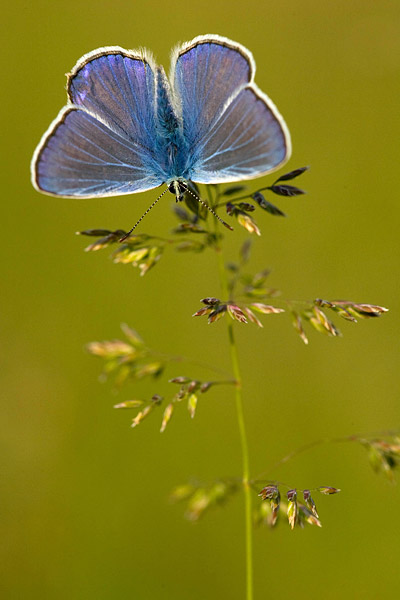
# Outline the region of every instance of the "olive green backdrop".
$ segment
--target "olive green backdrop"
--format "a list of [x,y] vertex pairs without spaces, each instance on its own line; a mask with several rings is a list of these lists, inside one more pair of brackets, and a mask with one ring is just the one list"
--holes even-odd
[[[241,460],[234,404],[230,389],[205,394],[193,422],[181,407],[163,435],[159,434],[159,414],[132,431],[128,412],[112,410],[113,403],[136,395],[146,397],[154,387],[144,383],[113,398],[110,387],[97,382],[101,364],[83,351],[87,341],[116,337],[122,321],[136,327],[150,346],[164,352],[189,356],[230,369],[224,321],[208,328],[204,320],[190,318],[202,296],[220,294],[215,259],[211,252],[192,256],[168,252],[157,267],[142,279],[133,268],[112,264],[105,253],[83,254],[84,240],[73,235],[76,230],[90,227],[127,228],[141,215],[158,192],[99,200],[54,199],[35,193],[29,182],[29,163],[36,143],[65,102],[65,74],[82,54],[103,45],[150,48],[164,65],[168,65],[170,48],[199,34],[217,33],[239,41],[253,52],[257,65],[256,83],[275,101],[291,130],[294,152],[287,170],[308,164],[312,169],[298,181],[309,195],[277,202],[290,216],[282,220],[259,214],[263,235],[255,241],[252,268],[273,267],[271,282],[291,298],[338,297],[386,305],[392,311],[382,319],[340,324],[345,337],[335,340],[311,333],[311,345],[305,348],[284,316],[266,317],[264,330],[250,326],[236,326],[244,378],[245,411],[250,443],[252,473],[256,474],[293,449],[314,439],[398,427],[399,421],[399,138],[400,4],[396,1],[357,0],[322,3],[316,0],[159,2],[16,0],[3,7],[2,65],[2,228],[1,357],[2,453],[2,598],[35,599],[203,599],[244,597],[244,559],[243,500],[240,496],[194,526],[183,520],[181,507],[168,505],[169,489],[193,476],[206,480],[222,475],[240,474]],[[349,444],[320,447],[295,459],[272,475],[297,487],[332,485],[342,488],[340,496],[317,498],[324,528],[261,530],[255,532],[255,597],[393,598],[400,594],[399,551],[399,489],[371,471],[364,449]],[[142,231],[165,235],[173,227],[172,196],[165,196],[143,225]],[[226,257],[232,259],[246,232],[226,233]],[[253,190],[272,181],[272,177],[250,183]],[[206,373],[192,369],[194,377]]]

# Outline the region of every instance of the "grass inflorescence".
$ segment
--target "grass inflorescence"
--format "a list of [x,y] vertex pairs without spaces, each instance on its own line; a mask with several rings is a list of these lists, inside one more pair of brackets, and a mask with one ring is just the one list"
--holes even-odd
[[[267,315],[282,314],[289,317],[296,332],[306,345],[309,340],[308,328],[333,338],[341,335],[337,322],[341,320],[356,323],[360,319],[377,318],[388,311],[385,307],[374,304],[344,300],[309,299],[299,300],[285,298],[275,285],[270,285],[270,272],[267,268],[254,273],[248,267],[251,255],[250,237],[239,247],[237,260],[225,264],[222,254],[224,238],[216,218],[230,229],[231,225],[225,222],[217,211],[223,212],[229,222],[244,228],[250,235],[261,236],[259,216],[285,217],[283,210],[270,201],[272,196],[288,199],[304,197],[305,191],[288,182],[304,174],[308,168],[303,166],[281,176],[270,185],[252,192],[244,185],[234,185],[223,188],[219,185],[206,186],[209,213],[204,201],[198,202],[195,196],[201,197],[198,185],[192,184],[183,197],[184,202],[176,204],[174,208],[177,224],[166,238],[142,233],[128,233],[124,230],[95,229],[80,231],[80,235],[96,238],[85,250],[91,252],[114,247],[111,257],[114,263],[134,266],[143,276],[160,263],[160,259],[172,248],[182,253],[214,251],[218,259],[220,290],[204,290],[201,307],[194,311],[194,317],[206,316],[209,324],[213,324],[225,317],[233,376],[222,379],[201,380],[188,374],[171,373],[180,358],[167,356],[149,348],[133,328],[123,325],[124,339],[89,343],[87,351],[103,360],[102,378],[112,378],[117,389],[147,377],[152,387],[146,399],[132,394],[116,404],[114,408],[135,410],[131,423],[134,429],[152,414],[159,413],[160,431],[165,432],[179,404],[185,406],[192,420],[204,396],[215,398],[217,385],[233,386],[242,455],[241,476],[221,478],[209,483],[192,482],[176,486],[170,499],[186,503],[185,516],[192,521],[197,521],[211,509],[223,505],[238,492],[243,492],[245,500],[246,578],[247,600],[253,598],[252,526],[263,524],[273,527],[286,515],[286,521],[292,529],[309,524],[320,527],[321,523],[314,498],[314,491],[330,496],[340,491],[337,487],[327,486],[300,490],[275,481],[266,481],[263,476],[252,478],[250,474],[250,460],[247,439],[241,372],[234,327],[251,323],[261,328],[268,322]],[[389,437],[350,436],[311,443],[279,460],[278,466],[305,450],[327,441],[357,441],[368,450],[370,462],[377,472],[384,472],[390,479],[400,462],[399,437]],[[210,372],[216,369],[210,365]]]

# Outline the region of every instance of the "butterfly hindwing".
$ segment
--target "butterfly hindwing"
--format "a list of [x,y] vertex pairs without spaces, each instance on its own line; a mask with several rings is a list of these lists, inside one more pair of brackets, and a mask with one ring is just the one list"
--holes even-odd
[[81,59],[68,76],[67,91],[70,102],[75,105],[83,108],[95,115],[123,136],[127,137],[140,146],[152,152],[156,132],[155,109],[155,73],[151,65],[152,61],[132,51],[128,51],[118,47],[110,47],[93,51]]
[[216,40],[212,41],[208,36],[200,36],[178,48],[172,56],[170,78],[177,96],[177,101],[181,108],[184,131],[189,144],[198,143],[208,132],[211,125],[222,112],[227,101],[251,80],[253,67],[249,56],[239,51],[237,45],[232,42],[233,46],[227,46]]

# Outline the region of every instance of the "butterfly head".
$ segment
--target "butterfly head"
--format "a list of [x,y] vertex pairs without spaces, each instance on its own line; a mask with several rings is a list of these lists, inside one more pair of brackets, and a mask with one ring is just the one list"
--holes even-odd
[[176,179],[168,183],[167,181],[167,188],[176,198],[176,202],[180,202],[183,201],[185,193],[189,194],[193,197],[202,205],[209,211],[213,214],[215,218],[219,220],[224,226],[233,231],[233,228],[228,224],[216,213],[214,209],[210,206],[190,189],[187,181],[183,179],[181,180]]
[[180,202],[183,201],[184,195],[188,188],[187,187],[183,182],[176,180],[175,180],[168,184],[168,190],[173,194],[174,194],[176,198],[176,202]]

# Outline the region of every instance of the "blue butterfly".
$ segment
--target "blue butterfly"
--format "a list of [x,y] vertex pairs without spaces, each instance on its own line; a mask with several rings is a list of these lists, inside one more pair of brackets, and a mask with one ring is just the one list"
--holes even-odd
[[167,189],[176,195],[177,201],[182,200],[190,182],[212,184],[253,179],[277,169],[287,161],[291,152],[290,135],[285,123],[274,104],[254,83],[255,63],[251,53],[241,45],[219,35],[204,35],[178,47],[172,52],[170,78],[147,51],[128,51],[116,46],[100,48],[83,56],[67,76],[68,103],[46,131],[34,153],[31,165],[32,183],[37,190],[46,194],[65,197],[100,197],[143,192],[166,183]]

